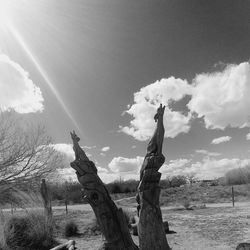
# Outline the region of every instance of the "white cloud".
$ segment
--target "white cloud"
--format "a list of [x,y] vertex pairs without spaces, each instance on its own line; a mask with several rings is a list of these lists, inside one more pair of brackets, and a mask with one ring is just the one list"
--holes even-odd
[[105,157],[107,155],[104,153],[100,153],[101,156]]
[[118,173],[138,173],[139,170],[143,162],[143,157],[138,156],[135,158],[130,158],[118,157],[114,157],[109,164],[109,167],[113,172]]
[[165,164],[161,167],[159,171],[163,173],[171,173],[171,175],[179,175],[183,168],[187,166],[191,161],[190,159],[184,159],[180,158],[182,159],[170,160],[171,161],[167,164]]
[[161,172],[163,172],[165,177],[166,176],[185,175],[192,174],[201,179],[213,179],[219,177],[224,176],[225,173],[230,170],[242,167],[245,167],[250,165],[250,159],[237,159],[239,158],[228,159],[226,158],[218,160],[209,158],[205,158],[200,162],[191,163],[191,161],[186,159],[181,159],[170,161],[170,163],[169,164],[165,164]]
[[53,146],[55,150],[59,151],[59,152],[64,154],[68,156],[70,158],[72,159],[70,160],[74,160],[75,154],[74,156],[73,146],[72,144],[60,143],[56,144],[51,145]]
[[250,140],[250,134],[249,132],[246,136],[246,139],[249,140]]
[[209,156],[219,156],[222,154],[215,152],[210,152],[206,150],[200,149],[202,150],[195,150],[196,153],[203,154]]
[[185,115],[179,112],[171,110],[168,104],[172,101],[178,101],[182,99],[185,95],[190,95],[192,91],[192,87],[188,84],[186,80],[178,79],[171,77],[170,78],[161,80],[146,86],[140,89],[140,91],[134,94],[134,103],[126,112],[134,118],[130,122],[130,126],[120,126],[120,130],[125,133],[134,137],[135,139],[143,141],[149,139],[152,135],[155,128],[155,123],[153,118],[160,103],[166,106],[164,117],[165,133],[165,137],[169,137],[173,138],[182,133],[186,133],[189,131],[190,127],[189,123],[191,118],[191,114]]
[[134,145],[130,148],[135,149],[136,147],[136,145]]
[[193,81],[193,94],[188,106],[191,111],[197,113],[199,118],[203,117],[207,128],[214,129],[218,128],[223,129],[228,126],[242,128],[250,125],[249,121],[250,111],[249,107],[250,107],[250,65],[248,62],[244,62],[238,65],[229,65],[221,72],[206,73],[198,74]]
[[[63,160],[64,162],[62,167],[66,167],[70,165],[70,161],[71,162],[75,160],[75,154],[73,149],[73,145],[71,144],[61,143],[57,143],[59,144],[53,144],[51,145],[54,149],[63,154],[64,158]],[[87,156],[87,157],[91,157],[92,155],[84,150]],[[83,148],[85,147],[80,146]]]
[[106,152],[110,150],[110,147],[108,146],[106,146],[101,149],[102,152]]
[[101,173],[108,173],[109,171],[105,168],[98,166],[97,165],[98,174]]
[[8,56],[4,55],[0,55],[0,108],[4,111],[9,109],[13,109],[19,113],[28,113],[42,111],[44,110],[43,102],[44,100],[40,88],[36,86],[30,78],[28,73],[17,63],[11,60]]
[[96,148],[96,146],[82,146],[83,149],[90,149],[88,150]]
[[232,137],[228,136],[224,136],[222,137],[216,138],[212,140],[211,144],[220,144],[221,143],[230,141]]
[[[132,118],[128,126],[120,126],[120,131],[132,136],[136,139],[143,141],[148,139],[152,136],[155,126],[153,117],[159,104],[163,103],[166,107],[164,118],[165,131],[165,137],[169,137],[173,138],[182,133],[187,133],[190,128],[190,121],[192,117],[203,118],[207,129],[224,129],[228,126],[240,128],[250,126],[250,83],[250,66],[249,62],[244,62],[237,65],[228,65],[224,70],[210,73],[202,73],[197,75],[193,80],[191,86],[186,80],[178,79],[172,77],[155,82],[144,87],[134,94],[134,103],[128,106],[126,111]],[[191,99],[187,105],[190,111],[188,114],[186,114],[172,110],[170,105],[171,101],[179,101],[186,95],[190,95]]]

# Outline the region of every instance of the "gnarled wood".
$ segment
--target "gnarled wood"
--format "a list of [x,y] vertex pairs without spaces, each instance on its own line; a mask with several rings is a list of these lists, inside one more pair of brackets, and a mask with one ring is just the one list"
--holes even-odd
[[75,169],[79,181],[83,187],[84,197],[90,204],[95,214],[101,230],[104,236],[106,241],[99,249],[112,250],[134,250],[139,249],[134,243],[130,234],[122,209],[118,209],[115,204],[112,200],[108,192],[103,183],[97,174],[97,169],[92,161],[90,161],[78,143],[80,139],[74,132],[71,135],[73,142],[73,148],[75,152],[75,161],[71,163],[71,167]]
[[163,164],[165,160],[165,158],[162,153],[162,147],[164,136],[163,113],[164,115],[165,106],[160,105],[154,118],[157,123],[157,126],[154,134],[148,145],[147,149],[147,153],[144,160],[140,173],[140,182],[138,188],[137,200],[138,204],[139,221],[138,226],[139,240],[139,244],[140,250],[170,250],[166,237],[159,202],[160,189],[159,182],[162,175],[158,171]]
[[77,249],[75,246],[75,241],[73,240],[69,240],[68,242],[61,244],[49,250],[73,250]]

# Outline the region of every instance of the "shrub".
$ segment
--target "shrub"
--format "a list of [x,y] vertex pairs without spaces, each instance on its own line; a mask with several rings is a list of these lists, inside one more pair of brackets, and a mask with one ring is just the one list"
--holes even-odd
[[115,181],[111,183],[107,184],[106,183],[106,187],[111,194],[114,193],[126,193],[135,192],[137,189],[137,185],[138,187],[139,182],[135,180],[127,180],[125,181]]
[[122,193],[122,189],[120,185],[118,183],[114,183],[114,184],[111,188],[111,193]]
[[225,183],[228,185],[239,185],[243,184],[250,183],[250,168],[248,167],[243,167],[245,168],[241,168],[233,169],[229,171],[225,174]]
[[5,223],[4,228],[4,237],[6,245],[13,250],[45,250],[50,248],[55,245],[55,241],[52,234],[52,223],[47,221],[45,217],[38,213],[32,212],[34,213],[29,213],[23,216],[13,216],[8,219]]
[[129,187],[127,187],[124,189],[124,193],[130,193],[131,191]]
[[90,223],[88,223],[85,227],[83,234],[86,235],[90,236],[95,235],[99,235],[101,233],[100,226],[97,220],[96,216],[93,216],[90,221]]
[[186,210],[192,210],[191,203],[189,199],[185,198],[183,202],[183,205]]
[[70,221],[68,222],[67,222],[65,226],[65,230],[64,233],[66,237],[76,236],[79,235],[78,230],[78,228],[74,221]]
[[132,222],[133,215],[132,215],[131,211],[130,211],[127,209],[122,209],[125,219],[126,222],[129,227],[130,227],[130,225]]

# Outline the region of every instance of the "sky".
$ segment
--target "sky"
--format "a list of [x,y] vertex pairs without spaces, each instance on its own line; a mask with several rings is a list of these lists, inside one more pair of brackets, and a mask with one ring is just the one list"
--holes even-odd
[[250,166],[250,60],[250,2],[246,0],[189,0],[127,0],[0,0],[0,106],[3,112],[13,109],[27,120],[34,121],[45,125],[49,134],[53,139],[55,149],[65,154],[66,158],[64,168],[58,171],[66,178],[75,179],[75,174],[68,164],[74,159],[69,131],[75,130],[81,139],[80,143],[97,166],[104,183],[120,179],[139,179],[138,173],[145,155],[147,143],[155,128],[153,116],[160,103],[166,105],[164,120],[165,135],[163,152],[167,160],[161,169],[162,178],[179,174],[194,175],[202,179],[212,179],[222,176],[228,171],[235,168]]

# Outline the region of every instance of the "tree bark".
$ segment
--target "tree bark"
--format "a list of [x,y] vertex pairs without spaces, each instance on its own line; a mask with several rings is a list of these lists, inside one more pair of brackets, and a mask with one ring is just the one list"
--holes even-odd
[[46,184],[45,179],[42,179],[41,188],[41,194],[43,199],[45,215],[48,220],[51,220],[52,218],[52,212],[51,199],[50,199]]
[[160,189],[159,182],[162,175],[158,171],[163,164],[165,160],[165,158],[162,153],[162,147],[164,135],[163,116],[165,107],[163,107],[160,105],[155,116],[155,121],[157,121],[157,126],[154,134],[148,145],[147,149],[147,153],[144,160],[140,173],[140,182],[138,188],[137,200],[138,204],[139,221],[138,225],[139,243],[140,250],[170,250],[166,237],[165,232],[161,211],[159,204]]
[[46,220],[46,225],[50,233],[51,234],[52,234],[53,228],[52,215],[52,211],[51,198],[48,191],[46,184],[45,179],[42,179],[41,188],[41,194],[43,199],[44,207],[44,212]]
[[73,240],[69,240],[68,242],[61,244],[49,250],[73,250],[77,249],[75,246],[75,241]]
[[90,161],[78,143],[80,139],[74,132],[71,135],[73,142],[73,147],[75,154],[75,161],[71,163],[71,167],[75,169],[79,181],[83,187],[84,198],[88,201],[92,208],[95,214],[101,230],[105,238],[105,243],[99,248],[105,250],[138,250],[138,247],[134,243],[130,234],[129,229],[124,216],[123,212],[121,208],[118,209],[115,204],[112,200],[106,188],[101,180],[97,174],[97,169],[92,161]]

